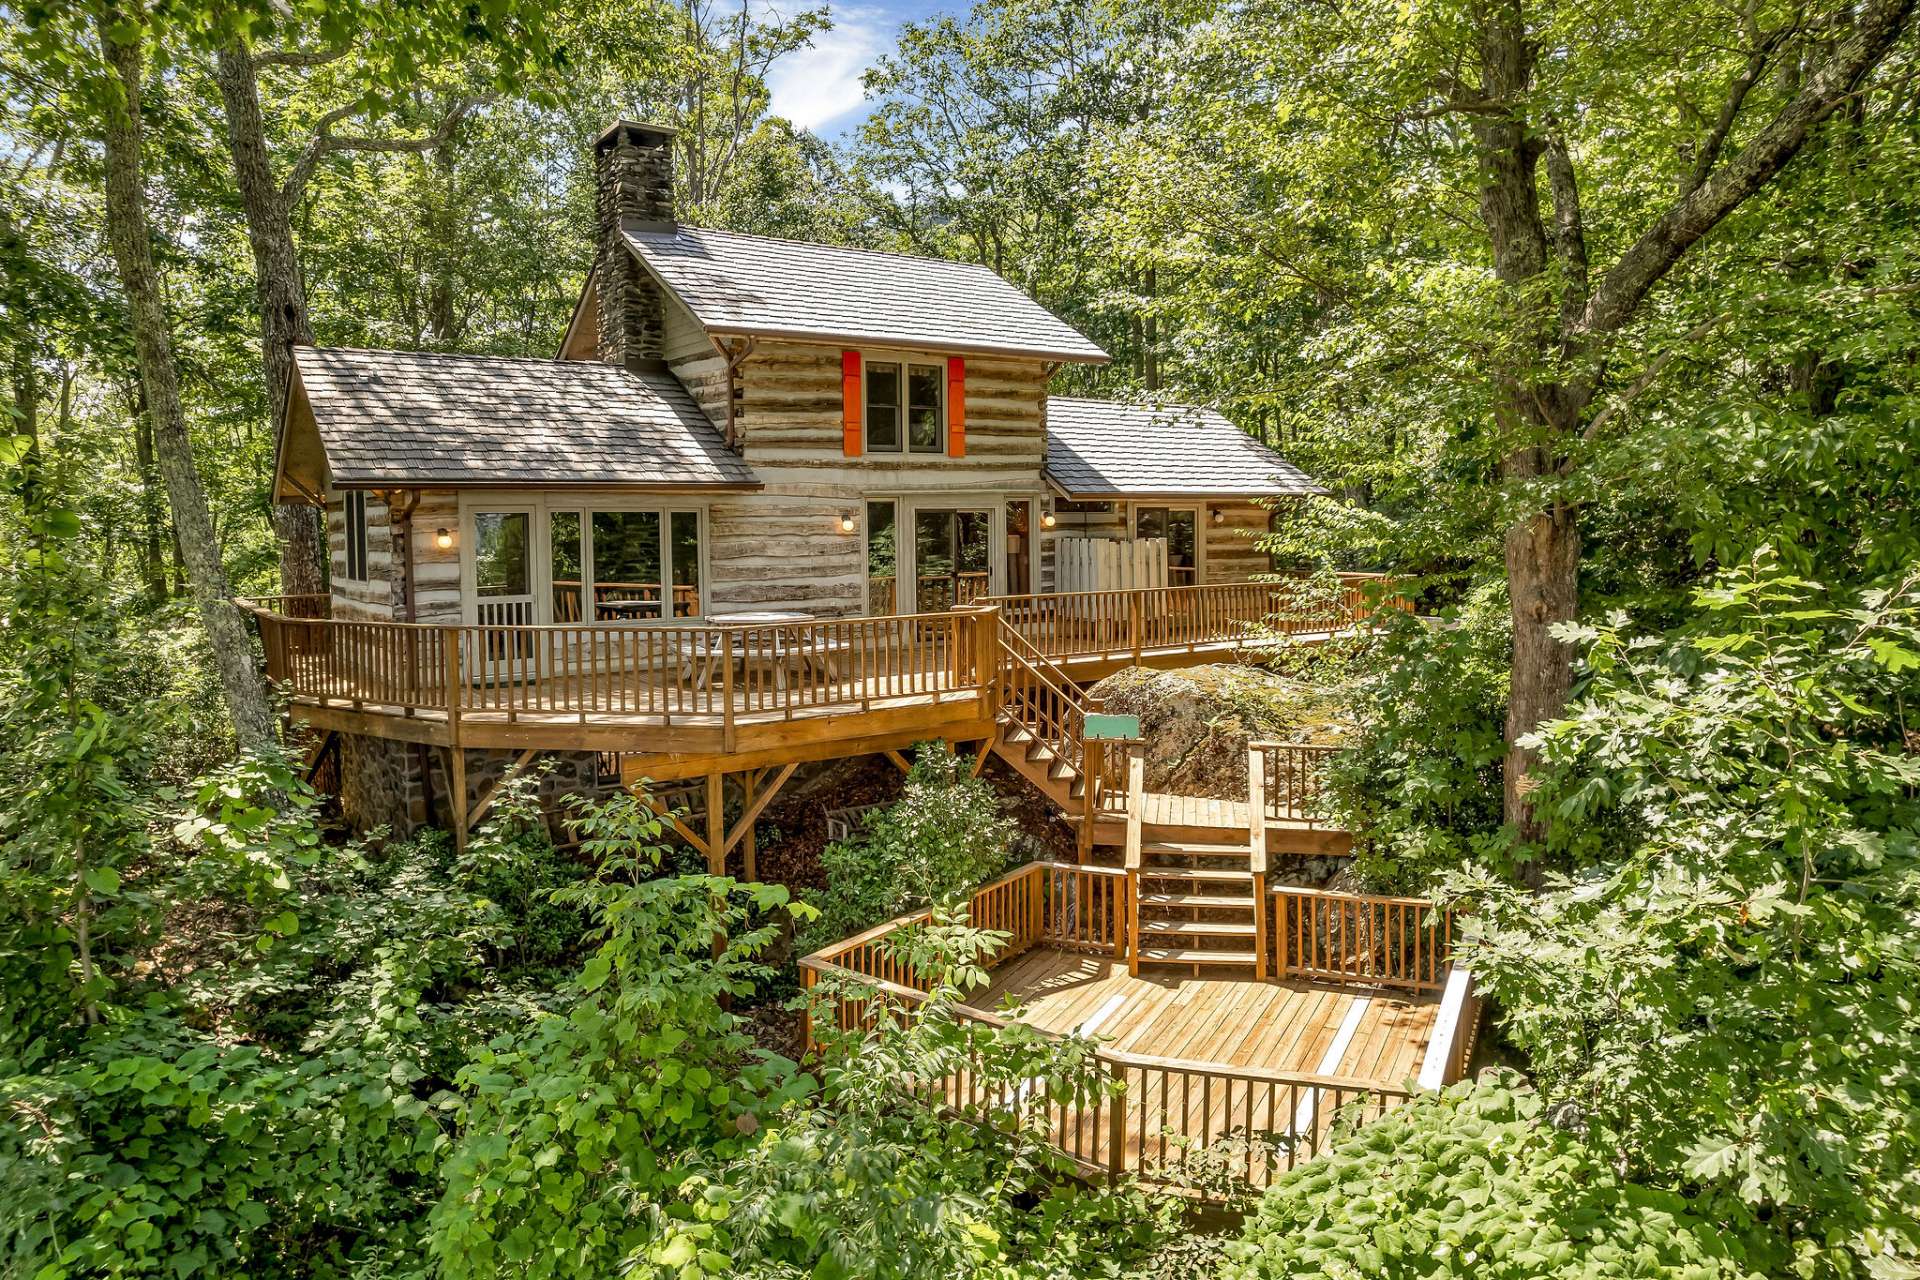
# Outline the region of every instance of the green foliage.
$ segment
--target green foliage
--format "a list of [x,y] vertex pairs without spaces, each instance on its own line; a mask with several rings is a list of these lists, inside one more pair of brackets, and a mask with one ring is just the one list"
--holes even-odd
[[828,846],[821,856],[828,881],[826,890],[807,899],[821,913],[801,944],[809,950],[911,910],[952,899],[1004,870],[1016,829],[1002,811],[999,796],[988,782],[968,776],[969,764],[940,741],[919,744],[901,800],[869,814],[856,838]]
[[696,1160],[728,1158],[758,1127],[757,1115],[805,1085],[782,1060],[755,1053],[721,1000],[746,997],[767,971],[756,959],[779,933],[772,925],[749,926],[749,913],[788,909],[786,890],[709,876],[659,876],[661,821],[629,796],[580,816],[583,850],[597,865],[594,878],[555,892],[555,899],[580,906],[593,922],[600,945],[566,989],[567,1007],[492,1040],[460,1072],[463,1135],[444,1163],[445,1195],[433,1215],[432,1254],[448,1276],[610,1274],[659,1229],[645,1203],[684,1184]]
[[[1086,1039],[1046,1037],[1018,1024],[998,1029],[956,1016],[955,1005],[988,980],[982,966],[1006,936],[979,931],[937,908],[934,921],[903,942],[900,958],[930,979],[927,999],[908,1008],[884,1006],[872,1031],[834,1034],[830,1003],[816,1020],[826,1039],[818,1094],[772,1114],[763,1139],[732,1162],[686,1184],[662,1235],[645,1253],[660,1275],[690,1275],[693,1267],[738,1274],[902,1278],[944,1274],[1031,1277],[1116,1275],[1163,1240],[1173,1227],[1172,1206],[1151,1207],[1138,1192],[1110,1194],[1073,1184],[1070,1163],[1047,1143],[1047,1107],[1090,1100],[1108,1087]],[[944,1112],[909,1094],[904,1081],[940,1079],[959,1070],[973,1071],[980,1096],[1005,1099],[981,1125]],[[873,995],[871,988],[854,980],[815,987],[816,1000]]]
[[1332,758],[1325,777],[1331,811],[1356,833],[1356,869],[1370,886],[1422,892],[1433,873],[1461,866],[1478,854],[1506,866],[1506,854],[1495,836],[1501,820],[1507,654],[1504,593],[1484,589],[1433,627],[1407,615],[1388,615],[1369,652],[1360,659],[1361,674],[1346,687],[1358,731],[1352,748]]
[[1475,909],[1475,934],[1462,956],[1505,1011],[1508,1036],[1528,1053],[1541,1088],[1636,1175],[1677,1187],[1697,1186],[1727,1218],[1765,1218],[1793,1242],[1795,1274],[1910,1274],[1920,1261],[1913,1206],[1920,1201],[1920,1081],[1912,1048],[1920,1036],[1920,778],[1905,717],[1920,676],[1920,604],[1911,575],[1900,588],[1849,599],[1762,564],[1698,594],[1699,623],[1667,638],[1633,636],[1619,616],[1568,637],[1585,648],[1589,690],[1575,714],[1544,728],[1540,799],[1553,813],[1560,857],[1589,871],[1526,895],[1481,873],[1454,883]]
[[1674,1192],[1641,1187],[1623,1178],[1606,1148],[1589,1145],[1549,1124],[1540,1098],[1509,1073],[1479,1084],[1465,1082],[1416,1098],[1356,1132],[1337,1137],[1327,1155],[1290,1171],[1268,1190],[1232,1252],[1225,1280],[1283,1277],[1317,1280],[1358,1280],[1362,1277],[1470,1277],[1490,1279],[1670,1277],[1674,1280],[1730,1280],[1766,1272],[1778,1261],[1764,1246],[1721,1225]]

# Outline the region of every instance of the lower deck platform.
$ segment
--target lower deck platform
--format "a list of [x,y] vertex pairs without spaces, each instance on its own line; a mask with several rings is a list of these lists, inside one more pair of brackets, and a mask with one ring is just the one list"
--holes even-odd
[[1418,1074],[1435,1027],[1439,999],[1381,988],[1337,987],[1295,981],[1198,978],[1144,969],[1134,977],[1123,959],[1039,947],[993,970],[991,986],[970,996],[967,1003],[1051,1032],[1097,1036],[1122,1053],[1364,1080],[1398,1088]]

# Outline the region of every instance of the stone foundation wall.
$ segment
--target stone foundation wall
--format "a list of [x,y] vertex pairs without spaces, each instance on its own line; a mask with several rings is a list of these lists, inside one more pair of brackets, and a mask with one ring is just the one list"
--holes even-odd
[[[362,833],[384,826],[392,836],[407,836],[429,825],[451,828],[453,822],[445,750],[343,732],[340,739],[341,813],[351,828]],[[590,752],[556,752],[537,755],[528,765],[529,770],[547,765],[538,791],[556,838],[563,838],[564,798],[576,794],[605,797],[618,787],[601,784],[597,778],[596,755]],[[518,752],[469,749],[465,753],[467,808],[470,814],[512,766]]]

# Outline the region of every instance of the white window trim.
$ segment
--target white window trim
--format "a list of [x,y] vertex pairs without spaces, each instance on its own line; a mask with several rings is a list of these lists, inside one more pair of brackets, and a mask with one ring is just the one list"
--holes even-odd
[[[861,349],[859,353],[861,361],[860,404],[863,455],[903,459],[943,457],[948,455],[949,417],[948,370],[947,357],[904,351]],[[874,364],[898,366],[901,372],[898,410],[901,445],[897,448],[876,448],[872,443],[868,413],[870,384],[869,369]],[[914,364],[935,368],[939,403],[939,423],[934,447],[920,449],[912,448],[909,415],[909,370]]]
[[[894,501],[896,505],[896,528],[906,530],[904,541],[896,534],[896,582],[905,581],[914,583],[916,600],[919,569],[917,561],[917,514],[923,510],[986,510],[989,515],[989,596],[1005,594],[1004,550],[1005,542],[1005,505],[1008,500],[1025,496],[1016,492],[971,491],[954,493],[881,495],[870,497],[868,501]],[[896,586],[896,608],[901,599]],[[1029,555],[1035,550],[1030,542]]]
[[[714,583],[711,574],[711,500],[671,494],[607,494],[554,492],[532,496],[515,491],[462,491],[458,504],[458,529],[461,582],[461,610],[464,623],[475,625],[479,600],[475,575],[473,513],[477,511],[525,511],[530,514],[530,579],[535,619],[543,625],[552,623],[552,559],[550,513],[557,511],[582,512],[582,569],[586,581],[593,581],[592,546],[590,515],[593,511],[660,511],[663,515],[661,526],[663,577],[671,578],[670,515],[674,512],[694,512],[698,518],[699,577],[703,618],[712,616]],[[616,625],[696,624],[700,618],[674,619],[668,602],[663,600],[662,618],[642,619]],[[584,617],[579,623],[566,625],[593,625]]]

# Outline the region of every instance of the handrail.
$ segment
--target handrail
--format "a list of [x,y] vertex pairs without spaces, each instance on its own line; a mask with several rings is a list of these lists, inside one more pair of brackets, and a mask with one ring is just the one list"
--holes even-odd
[[1446,984],[1453,936],[1453,912],[1422,898],[1354,894],[1292,886],[1272,886],[1267,893],[1276,972],[1278,976],[1397,987],[1418,991],[1440,990]]
[[1260,797],[1254,804],[1270,821],[1297,821],[1314,828],[1323,822],[1316,805],[1321,793],[1321,773],[1327,760],[1345,748],[1333,745],[1262,740],[1249,742],[1250,778],[1258,776]]
[[[1086,1169],[1115,1179],[1131,1171],[1148,1181],[1186,1181],[1170,1171],[1191,1161],[1193,1150],[1221,1143],[1235,1174],[1257,1188],[1321,1151],[1333,1113],[1347,1107],[1358,1123],[1368,1123],[1413,1094],[1406,1089],[1353,1077],[1133,1053],[1102,1045],[1091,1054],[1103,1078],[1118,1085],[1117,1095],[1061,1101],[1004,1084],[984,1084],[969,1064],[936,1080],[910,1082],[915,1094],[963,1116],[1032,1107],[1032,1117],[1045,1123],[1050,1143]],[[833,1002],[834,1021],[845,1033],[872,1027],[879,1015],[875,1001],[917,1006],[927,999],[923,981],[889,961],[876,945],[890,933],[928,920],[930,911],[905,914],[799,960],[803,986],[811,994],[822,975],[839,975],[858,990]],[[1011,887],[1076,876],[1075,884],[1113,884],[1128,874],[1122,869],[1037,861],[983,886],[974,896],[1006,911]],[[1001,1029],[1015,1021],[961,1001],[950,1007],[957,1019]],[[1055,931],[1043,924],[1034,937],[1051,942]],[[807,1044],[813,1048],[812,1009],[808,1009]],[[1061,1040],[1060,1034],[1029,1027],[1044,1039]],[[1015,948],[1011,946],[990,963],[1003,961]]]

